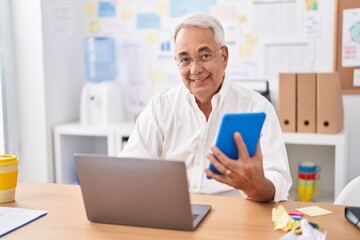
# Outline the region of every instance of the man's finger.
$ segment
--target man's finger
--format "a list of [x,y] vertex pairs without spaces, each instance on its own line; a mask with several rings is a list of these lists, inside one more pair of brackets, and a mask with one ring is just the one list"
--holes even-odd
[[239,159],[245,160],[250,158],[249,153],[248,153],[246,145],[240,133],[239,132],[235,132],[233,136],[238,150],[238,153]]
[[206,168],[208,169],[205,169],[205,173],[208,174],[206,175],[213,179],[222,183],[229,184],[229,180],[226,177],[226,176],[213,173],[210,169]]
[[226,173],[228,169],[228,168],[225,167],[217,158],[213,153],[209,153],[208,152],[207,157],[213,166],[215,168],[221,173],[225,175],[226,175]]
[[213,153],[218,161],[224,166],[228,169],[233,169],[234,165],[234,160],[231,159],[226,156],[220,149],[215,146],[210,147],[210,148]]

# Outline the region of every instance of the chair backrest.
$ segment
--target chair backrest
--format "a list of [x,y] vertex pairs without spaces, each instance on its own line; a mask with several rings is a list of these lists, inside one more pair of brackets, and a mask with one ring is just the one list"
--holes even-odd
[[354,206],[360,207],[360,176],[358,176],[346,185],[345,187],[340,193],[336,199],[334,203],[335,204],[339,205]]

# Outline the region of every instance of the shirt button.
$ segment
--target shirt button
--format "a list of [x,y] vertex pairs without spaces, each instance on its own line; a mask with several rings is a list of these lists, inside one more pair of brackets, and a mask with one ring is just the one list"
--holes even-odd
[[194,189],[198,188],[198,185],[197,184],[193,184],[192,187]]

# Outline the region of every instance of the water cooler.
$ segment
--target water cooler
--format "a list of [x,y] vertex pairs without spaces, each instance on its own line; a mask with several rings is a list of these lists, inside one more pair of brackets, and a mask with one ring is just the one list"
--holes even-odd
[[114,39],[106,37],[91,37],[85,39],[84,44],[86,76],[87,83],[83,86],[81,94],[80,119],[81,124],[96,125],[100,125],[115,124],[124,121],[124,108],[122,99],[121,86],[115,81],[116,73],[116,60],[115,43]]

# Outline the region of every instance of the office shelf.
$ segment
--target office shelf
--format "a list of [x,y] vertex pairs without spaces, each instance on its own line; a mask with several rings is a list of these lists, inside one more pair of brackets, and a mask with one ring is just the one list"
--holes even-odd
[[133,122],[125,122],[120,124],[103,126],[99,125],[83,125],[77,122],[69,123],[57,126],[54,129],[55,163],[55,179],[57,183],[77,183],[77,177],[73,157],[75,153],[101,154],[115,156],[120,153],[122,144],[121,140],[123,136],[129,136],[134,127]]
[[[347,134],[343,132],[338,134],[318,134],[296,133],[285,133],[283,134],[288,154],[290,169],[293,181],[290,198],[295,199],[294,189],[296,189],[297,177],[297,166],[300,161],[314,161],[322,167],[320,174],[320,194],[313,198],[318,201],[329,202],[333,202],[336,197],[347,183]],[[55,177],[57,183],[75,183],[77,180],[73,158],[74,153],[87,153],[104,154],[114,156],[119,154],[127,138],[131,133],[134,127],[134,122],[126,122],[114,125],[103,126],[83,125],[77,122],[73,122],[57,126],[54,129],[55,157],[56,176]]]
[[304,161],[312,161],[318,164],[322,168],[320,172],[320,195],[313,197],[325,202],[333,202],[340,192],[345,186],[347,182],[347,172],[348,160],[347,156],[348,150],[347,144],[348,138],[346,132],[342,132],[337,134],[321,134],[299,133],[285,133],[283,134],[287,149],[291,173],[293,181],[293,185],[292,190],[296,189],[297,179],[297,167],[299,162]]

